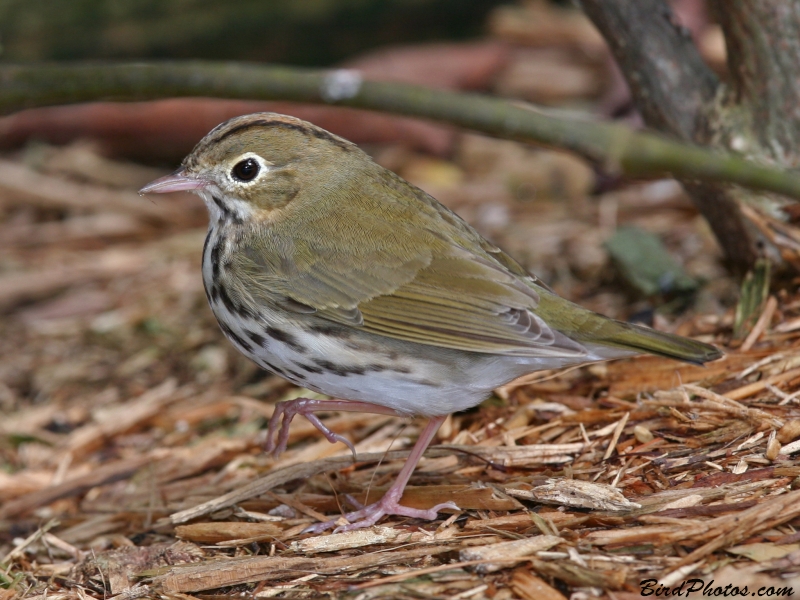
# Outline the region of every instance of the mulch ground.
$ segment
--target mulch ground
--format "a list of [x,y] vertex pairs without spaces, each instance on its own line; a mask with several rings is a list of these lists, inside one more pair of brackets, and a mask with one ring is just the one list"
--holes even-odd
[[[204,208],[190,196],[151,203],[128,190],[33,165],[24,157],[0,161],[4,270],[0,277],[0,303],[5,311],[0,338],[2,465],[0,476],[0,550],[4,597],[198,596],[321,597],[561,598],[576,594],[639,597],[644,586],[675,586],[691,578],[719,586],[800,588],[800,298],[782,291],[767,304],[747,339],[731,342],[732,308],[669,321],[670,328],[720,344],[728,354],[704,368],[648,357],[531,375],[501,389],[479,408],[449,417],[414,476],[403,502],[419,508],[454,499],[462,509],[430,523],[392,517],[367,530],[317,536],[301,533],[309,525],[350,509],[347,496],[376,499],[394,478],[421,422],[350,413],[324,415],[324,423],[356,444],[357,462],[343,445],[331,445],[300,418],[292,426],[289,450],[278,461],[262,453],[263,428],[275,401],[300,395],[301,391],[258,370],[225,343],[207,307],[200,282],[199,255],[204,233]],[[626,296],[601,281],[575,280],[570,286],[607,310],[628,306]],[[674,198],[636,219],[672,218],[691,232],[698,219]],[[567,210],[551,212],[553,227],[570,244],[585,230]],[[127,172],[132,188],[157,173],[136,165],[109,163]],[[60,160],[72,153],[94,156],[89,148],[45,149]],[[511,228],[506,240],[524,239]]]

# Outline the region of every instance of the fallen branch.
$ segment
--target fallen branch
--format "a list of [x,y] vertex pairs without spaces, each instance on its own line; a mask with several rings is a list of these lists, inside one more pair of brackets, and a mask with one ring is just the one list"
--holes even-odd
[[365,81],[357,71],[345,70],[326,71],[237,63],[187,61],[183,62],[101,64],[95,63],[71,63],[31,65],[11,65],[0,67],[0,111],[8,113],[22,108],[108,99],[127,101],[183,96],[205,96],[323,103],[390,112],[440,121],[498,136],[568,149],[602,165],[609,170],[632,176],[649,177],[670,174],[683,179],[734,183],[748,188],[776,192],[800,199],[800,176],[758,164],[727,153],[713,151],[651,133],[636,132],[625,125],[569,118],[524,105],[486,96],[445,91],[398,83]]

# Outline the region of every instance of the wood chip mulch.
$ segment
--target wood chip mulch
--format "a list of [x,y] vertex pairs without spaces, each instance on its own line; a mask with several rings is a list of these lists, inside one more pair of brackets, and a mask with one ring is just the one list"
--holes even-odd
[[[17,160],[0,160],[0,243],[5,247],[0,282],[0,411],[0,600],[17,596],[38,599],[171,597],[394,598],[638,598],[649,589],[700,579],[706,585],[800,590],[800,296],[779,295],[765,306],[770,313],[746,341],[730,344],[731,314],[693,317],[679,331],[720,344],[727,356],[703,368],[647,357],[530,376],[501,389],[479,408],[449,417],[414,476],[403,503],[421,508],[454,499],[462,510],[443,514],[434,523],[391,517],[366,530],[316,536],[302,533],[305,527],[350,509],[348,494],[361,502],[379,497],[396,475],[422,423],[383,416],[345,413],[323,415],[327,427],[350,438],[359,452],[356,462],[342,444],[332,445],[300,418],[292,426],[289,450],[278,461],[262,453],[263,428],[275,402],[301,393],[278,378],[265,376],[225,344],[205,304],[198,266],[205,210],[190,197],[152,203],[122,189],[93,197],[84,184],[41,173],[29,185],[13,186],[31,169]],[[128,165],[133,184],[152,178],[149,169]]]

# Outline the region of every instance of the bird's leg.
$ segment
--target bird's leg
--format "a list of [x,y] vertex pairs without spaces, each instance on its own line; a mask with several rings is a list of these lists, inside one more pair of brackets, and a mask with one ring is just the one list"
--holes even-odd
[[[371,403],[356,401],[330,400],[319,400],[303,398],[296,399],[277,403],[269,422],[265,446],[266,452],[272,452],[275,457],[281,454],[286,448],[288,442],[289,426],[295,415],[301,414],[313,425],[332,443],[339,441],[347,445],[355,457],[356,452],[352,443],[345,437],[335,433],[325,426],[317,416],[312,413],[319,411],[337,411],[360,412],[383,414],[398,416],[408,416],[392,409]],[[279,433],[275,442],[275,433]]]
[[[436,518],[439,510],[446,508],[458,510],[458,506],[453,502],[442,503],[428,510],[416,509],[403,506],[399,503],[410,477],[446,416],[432,417],[424,428],[394,483],[379,501],[344,516],[350,523],[336,529],[337,533],[370,526],[386,515],[396,515],[431,520]],[[277,403],[269,423],[266,444],[266,450],[278,455],[285,450],[288,440],[289,426],[295,415],[302,414],[331,442],[341,441],[349,447],[355,456],[355,448],[349,440],[327,428],[313,413],[317,411],[335,410],[406,416],[402,413],[383,406],[357,401],[299,399]],[[312,526],[305,531],[319,533],[335,526],[337,521],[333,520]],[[277,444],[275,439],[277,433]]]
[[[420,460],[423,454],[446,417],[442,416],[431,418],[420,435],[404,465],[395,481],[379,501],[343,516],[350,523],[339,527],[334,532],[342,532],[371,526],[384,516],[389,515],[396,515],[429,520],[436,519],[440,510],[447,508],[458,510],[458,506],[452,501],[437,505],[428,510],[416,509],[403,506],[399,503],[410,477]],[[326,522],[317,524],[307,528],[305,532],[320,533],[336,525],[336,519]]]

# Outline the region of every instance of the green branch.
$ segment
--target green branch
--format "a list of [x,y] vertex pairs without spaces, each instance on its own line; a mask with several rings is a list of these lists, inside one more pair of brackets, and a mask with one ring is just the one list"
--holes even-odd
[[278,100],[328,104],[389,112],[434,120],[502,137],[567,149],[603,165],[606,169],[642,178],[670,174],[680,178],[734,183],[748,188],[776,192],[800,199],[800,175],[751,162],[739,157],[679,142],[665,136],[634,131],[624,125],[563,117],[525,105],[482,95],[445,91],[398,83],[362,81],[357,72],[339,70],[325,71],[254,64],[186,61],[157,63],[73,63],[0,66],[0,110],[6,113],[30,107],[101,100],[131,101],[184,96],[197,96],[259,100]]

